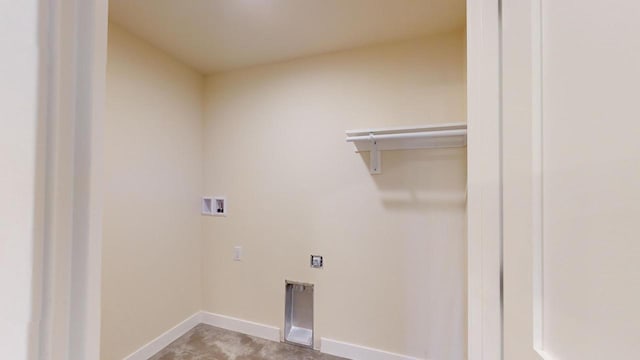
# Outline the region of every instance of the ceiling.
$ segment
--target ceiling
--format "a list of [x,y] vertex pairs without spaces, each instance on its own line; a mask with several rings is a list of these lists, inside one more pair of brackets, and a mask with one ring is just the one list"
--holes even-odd
[[428,34],[449,31],[465,25],[465,0],[110,0],[110,20],[122,26],[131,32],[205,74],[345,49],[372,44],[415,37]]

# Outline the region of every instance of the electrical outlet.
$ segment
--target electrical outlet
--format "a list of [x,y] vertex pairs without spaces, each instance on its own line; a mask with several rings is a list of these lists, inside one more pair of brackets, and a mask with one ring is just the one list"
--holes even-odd
[[241,261],[242,257],[242,247],[240,246],[235,246],[234,249],[233,260],[236,261]]
[[312,268],[322,268],[323,266],[323,256],[315,255],[311,255],[311,257],[310,264]]

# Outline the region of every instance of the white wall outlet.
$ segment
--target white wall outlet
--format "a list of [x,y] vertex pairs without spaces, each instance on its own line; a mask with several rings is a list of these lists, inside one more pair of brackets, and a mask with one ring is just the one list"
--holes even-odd
[[240,246],[236,246],[234,247],[233,260],[236,261],[241,261],[242,257],[242,247]]
[[210,197],[203,197],[202,200],[201,209],[201,213],[204,215],[213,215],[213,199]]

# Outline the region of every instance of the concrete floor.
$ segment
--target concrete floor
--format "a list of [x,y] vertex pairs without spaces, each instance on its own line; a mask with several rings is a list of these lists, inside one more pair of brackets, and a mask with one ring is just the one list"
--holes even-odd
[[313,350],[292,345],[274,342],[234,332],[206,325],[201,323],[148,360],[347,360],[345,359],[320,353]]

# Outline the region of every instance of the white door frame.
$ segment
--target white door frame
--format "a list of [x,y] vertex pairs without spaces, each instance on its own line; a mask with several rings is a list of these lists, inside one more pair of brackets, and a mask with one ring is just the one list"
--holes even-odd
[[42,216],[35,226],[43,229],[41,236],[35,240],[36,256],[34,267],[39,274],[34,285],[34,318],[40,330],[30,338],[30,359],[64,359],[75,360],[100,359],[100,332],[102,204],[102,127],[104,111],[106,72],[107,20],[107,0],[52,0],[40,2],[40,57],[43,70],[39,76],[41,119],[39,152],[40,176],[44,178],[42,203],[37,205],[42,209]]
[[501,85],[501,0],[467,0],[467,64],[468,178],[468,202],[467,206],[468,228],[468,360],[501,360],[503,355],[502,334],[503,321],[502,292],[502,122]]
[[543,338],[543,290],[544,286],[543,269],[543,165],[542,82],[542,0],[530,0],[531,33],[532,51],[531,49],[532,63],[531,75],[532,83],[532,179],[532,241],[533,245],[532,254],[533,262],[532,297],[533,307],[532,311],[533,337],[533,348],[542,359],[551,360],[550,356],[544,351]]
[[[46,185],[43,241],[38,246],[42,249],[43,262],[41,290],[37,297],[42,312],[36,316],[41,322],[36,359],[98,359],[100,350],[100,298],[101,294],[102,136],[106,74],[106,47],[108,19],[108,0],[54,0],[41,3],[46,31],[42,41],[45,48],[43,59],[49,69],[41,77],[46,90],[43,94],[46,141],[43,151]],[[500,13],[500,0],[467,0],[468,162],[468,360],[496,360],[502,358],[502,220]]]

